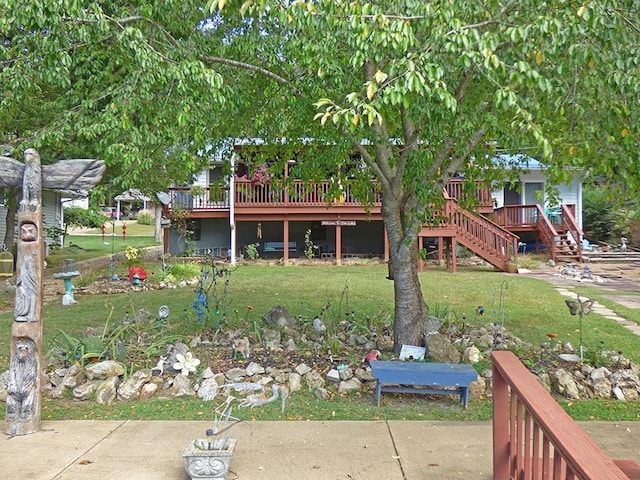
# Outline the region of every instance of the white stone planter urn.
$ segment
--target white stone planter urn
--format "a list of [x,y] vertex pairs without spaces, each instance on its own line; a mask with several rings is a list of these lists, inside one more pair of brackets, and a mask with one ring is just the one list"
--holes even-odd
[[182,456],[185,469],[192,480],[225,480],[228,472],[236,444],[236,439],[224,439],[224,444],[219,444],[220,439],[212,444],[207,440],[203,439],[196,439],[189,444],[185,449]]

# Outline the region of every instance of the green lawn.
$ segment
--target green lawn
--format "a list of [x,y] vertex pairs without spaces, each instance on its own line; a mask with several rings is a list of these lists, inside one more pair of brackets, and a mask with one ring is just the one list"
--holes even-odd
[[[103,295],[76,295],[77,305],[64,307],[57,301],[44,307],[44,344],[50,346],[61,330],[79,337],[88,327],[102,330],[107,322],[112,325],[142,308],[155,313],[160,305],[168,305],[171,311],[168,334],[194,336],[203,329],[221,325],[222,334],[235,329],[260,331],[261,317],[275,305],[282,305],[307,324],[318,314],[332,332],[342,327],[341,322],[348,318],[354,329],[365,332],[372,327],[379,331],[393,324],[393,284],[386,279],[387,270],[385,265],[320,266],[278,266],[240,265],[227,276],[217,278],[209,291],[211,306],[208,322],[204,327],[198,324],[192,308],[194,297],[193,288]],[[455,275],[438,269],[419,274],[425,297],[433,313],[446,314],[448,320],[462,328],[462,323],[479,326],[503,321],[508,330],[533,346],[546,342],[548,333],[557,333],[557,341],[570,341],[577,348],[579,336],[579,317],[570,315],[563,298],[550,283],[520,275],[508,275],[486,269],[463,269]],[[372,391],[334,399],[328,402],[317,401],[311,394],[296,393],[290,397],[284,417],[274,405],[246,413],[252,418],[266,419],[289,418],[329,419],[424,418],[481,420],[491,418],[491,409],[489,400],[474,400],[465,412],[453,400],[402,398],[391,402],[381,409],[376,409]],[[45,406],[49,418],[202,418],[202,412],[208,415],[210,407],[195,399],[174,401],[153,401],[132,405],[98,406],[94,404],[47,400]],[[591,313],[584,321],[583,334],[585,350],[594,352],[603,341],[606,349],[620,350],[633,361],[640,362],[640,338],[612,321]],[[639,420],[637,406],[632,402],[617,402],[585,401],[566,405],[567,410],[578,419],[590,418],[628,420]],[[0,371],[7,368],[12,312],[0,314]],[[148,270],[152,279],[162,275],[159,265],[149,265]],[[594,290],[577,284],[575,289],[585,296],[593,295]],[[353,351],[345,354],[355,361],[367,352]],[[478,317],[476,312],[479,305],[485,306],[484,316]],[[116,265],[117,273],[126,274],[125,265]],[[219,308],[219,315],[214,313],[216,301]]]
[[65,236],[64,247],[51,249],[46,259],[49,267],[57,267],[66,259],[71,258],[80,261],[102,256],[106,256],[123,251],[130,245],[138,248],[157,245],[154,241],[153,232],[153,225],[141,225],[131,221],[126,224],[126,235],[122,236],[122,222],[116,222],[115,226],[108,222],[104,237],[99,229],[89,230],[82,234],[70,234]]

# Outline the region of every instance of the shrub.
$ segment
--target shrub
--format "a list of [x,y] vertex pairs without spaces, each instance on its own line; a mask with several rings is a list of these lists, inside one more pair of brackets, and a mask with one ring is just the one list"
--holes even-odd
[[154,224],[154,217],[153,213],[149,210],[142,210],[138,212],[136,219],[138,224],[145,225],[150,225]]
[[64,209],[65,223],[69,226],[92,228],[99,228],[111,219],[103,215],[94,209],[86,209],[79,207],[68,207]]

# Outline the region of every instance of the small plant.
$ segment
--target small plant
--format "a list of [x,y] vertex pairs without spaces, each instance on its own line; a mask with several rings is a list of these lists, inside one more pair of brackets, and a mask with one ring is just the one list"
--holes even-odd
[[304,255],[310,260],[315,256],[317,251],[319,247],[313,243],[311,232],[311,229],[307,229],[305,236],[305,242]]
[[247,245],[245,248],[245,253],[248,260],[256,260],[261,257],[260,256],[259,251],[260,243],[254,243]]
[[143,266],[144,262],[143,261],[143,251],[131,245],[126,247],[125,253],[125,257],[126,263],[128,267],[136,267]]

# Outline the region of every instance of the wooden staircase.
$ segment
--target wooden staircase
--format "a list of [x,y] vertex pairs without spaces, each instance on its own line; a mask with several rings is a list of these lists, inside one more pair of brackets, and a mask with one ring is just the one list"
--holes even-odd
[[536,224],[540,238],[549,254],[550,258],[555,261],[575,262],[582,263],[583,259],[581,239],[582,239],[582,232],[578,225],[572,212],[566,205],[562,205],[559,214],[549,217],[543,210],[540,205],[537,205],[538,214]]
[[454,251],[456,242],[502,271],[506,271],[510,260],[515,258],[518,247],[519,237],[510,230],[535,231],[540,242],[544,244],[546,250],[552,260],[583,263],[582,240],[582,232],[578,226],[570,206],[562,205],[559,211],[551,215],[539,205],[511,205],[494,210],[493,220],[482,215],[473,213],[459,206],[456,200],[447,196],[445,191],[445,204],[439,216],[441,220],[438,225],[424,226],[420,235],[422,237],[437,237],[447,241]]
[[484,216],[475,214],[459,206],[455,199],[446,198],[443,210],[439,217],[441,220],[438,226],[423,226],[420,236],[425,237],[435,237],[446,238],[452,242],[452,247],[455,251],[455,244],[458,243],[500,270],[506,271],[509,263],[516,255],[519,237],[498,225]]

